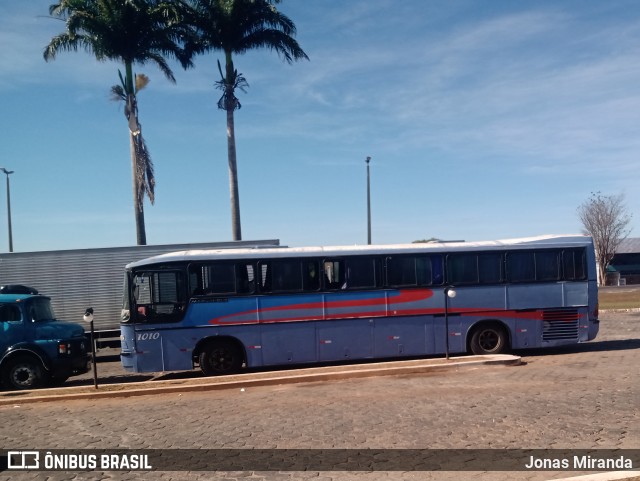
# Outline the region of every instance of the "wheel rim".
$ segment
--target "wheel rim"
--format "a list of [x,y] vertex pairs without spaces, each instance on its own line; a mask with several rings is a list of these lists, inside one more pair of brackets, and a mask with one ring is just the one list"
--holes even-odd
[[478,344],[484,351],[489,352],[497,350],[500,346],[501,342],[499,333],[492,329],[487,329],[482,331],[478,337]]
[[34,385],[36,378],[36,374],[34,370],[28,365],[18,365],[13,369],[11,377],[12,381],[15,386],[22,387],[29,387]]
[[233,353],[230,349],[226,348],[217,348],[212,351],[210,360],[210,364],[211,368],[217,372],[223,372],[227,371],[231,369],[234,363],[234,357]]

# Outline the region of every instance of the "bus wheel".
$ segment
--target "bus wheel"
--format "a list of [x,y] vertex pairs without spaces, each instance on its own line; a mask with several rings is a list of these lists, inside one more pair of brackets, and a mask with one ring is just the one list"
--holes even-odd
[[221,375],[237,373],[241,369],[243,362],[243,358],[242,351],[237,344],[230,341],[217,340],[209,343],[204,347],[199,357],[200,367],[203,373],[208,376],[217,375]]
[[13,389],[21,389],[25,390],[38,388],[44,384],[44,373],[42,365],[36,358],[29,356],[20,356],[10,360],[2,374],[2,380],[4,385]]
[[508,339],[505,329],[499,325],[495,324],[484,324],[475,328],[471,337],[470,346],[472,352],[477,355],[499,354],[503,352],[507,349]]

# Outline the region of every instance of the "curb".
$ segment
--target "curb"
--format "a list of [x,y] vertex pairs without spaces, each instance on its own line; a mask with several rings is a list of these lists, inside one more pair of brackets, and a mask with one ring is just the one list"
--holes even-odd
[[363,378],[377,376],[419,374],[437,373],[447,371],[500,365],[507,366],[516,366],[521,364],[521,357],[510,355],[452,357],[448,360],[442,359],[416,360],[298,369],[274,372],[264,372],[206,378],[198,378],[183,380],[150,381],[99,386],[97,390],[90,386],[46,389],[35,391],[13,391],[0,394],[0,406],[45,402],[88,399],[117,398],[171,393],[198,392],[217,390],[240,389],[251,387]]

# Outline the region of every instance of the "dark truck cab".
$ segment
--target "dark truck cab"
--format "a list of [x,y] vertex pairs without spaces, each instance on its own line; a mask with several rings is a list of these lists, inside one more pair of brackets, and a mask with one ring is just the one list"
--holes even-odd
[[87,372],[90,367],[89,343],[81,325],[55,319],[50,299],[25,286],[3,286],[0,290],[0,381],[5,389],[30,389],[63,383],[69,377]]

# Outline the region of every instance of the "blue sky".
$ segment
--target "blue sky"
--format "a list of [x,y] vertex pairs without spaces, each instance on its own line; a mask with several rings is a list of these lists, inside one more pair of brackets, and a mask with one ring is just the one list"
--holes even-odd
[[[625,195],[635,237],[639,235],[640,188],[640,5],[637,1],[369,0],[285,0],[279,8],[297,24],[299,42],[311,59],[287,66],[274,52],[258,51],[234,59],[250,85],[236,119],[243,239],[279,238],[283,244],[294,246],[366,244],[366,156],[371,156],[372,231],[373,243],[402,243],[424,238],[483,240],[581,231],[576,209],[594,191]],[[128,132],[121,104],[109,100],[109,88],[118,82],[118,64],[97,62],[87,52],[62,53],[52,62],[43,62],[42,49],[65,25],[47,17],[50,0],[4,0],[0,5],[0,165],[16,172],[11,177],[14,251],[26,251],[134,245],[135,239]],[[231,239],[225,113],[217,109],[217,53],[196,58],[196,67],[186,72],[175,66],[177,85],[170,84],[153,65],[136,66],[134,71],[148,75],[152,82],[139,96],[140,121],[156,168],[156,204],[146,206],[147,239],[150,244],[221,241]],[[4,177],[0,183],[0,252],[8,250]]]

